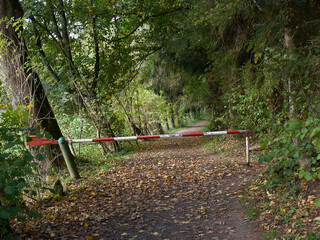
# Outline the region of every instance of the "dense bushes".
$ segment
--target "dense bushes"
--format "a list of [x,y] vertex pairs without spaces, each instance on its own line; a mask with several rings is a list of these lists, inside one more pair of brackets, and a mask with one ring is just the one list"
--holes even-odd
[[27,216],[35,217],[38,215],[27,206],[26,201],[34,198],[37,194],[36,189],[40,187],[37,182],[33,181],[33,173],[39,164],[36,162],[44,158],[40,155],[36,156],[37,160],[35,162],[34,158],[26,148],[26,136],[29,131],[25,128],[28,126],[28,106],[18,106],[16,110],[6,106],[0,106],[0,190],[0,238],[7,239],[12,239],[14,238],[12,233],[10,233],[9,221],[15,219],[19,221],[25,220]]

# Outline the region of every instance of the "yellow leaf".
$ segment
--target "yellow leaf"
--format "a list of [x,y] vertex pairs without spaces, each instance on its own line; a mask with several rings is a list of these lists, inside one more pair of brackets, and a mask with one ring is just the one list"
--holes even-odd
[[93,233],[92,236],[97,237],[101,235],[98,233]]
[[84,239],[88,240],[92,240],[94,239],[90,236],[86,236],[86,238]]
[[154,233],[151,234],[154,235],[156,236],[160,234],[158,232],[154,232]]
[[84,223],[84,226],[87,227],[89,226],[88,223]]

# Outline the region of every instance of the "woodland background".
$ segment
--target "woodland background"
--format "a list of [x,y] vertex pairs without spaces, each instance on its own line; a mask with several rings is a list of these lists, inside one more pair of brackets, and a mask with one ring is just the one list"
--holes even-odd
[[[209,119],[208,128],[212,130],[249,129],[251,140],[260,145],[263,150],[257,159],[268,164],[262,176],[265,181],[263,186],[264,190],[274,189],[283,184],[295,184],[293,179],[304,179],[311,182],[320,178],[320,96],[319,92],[320,32],[320,3],[315,0],[214,0],[155,0],[151,1],[129,0],[51,0],[47,1],[29,0],[3,0],[0,4],[1,31],[0,140],[0,199],[0,234],[6,235],[10,232],[9,219],[25,220],[26,215],[37,216],[35,212],[27,210],[20,204],[27,198],[36,202],[50,177],[58,175],[60,170],[64,168],[58,148],[30,150],[26,148],[27,136],[34,133],[45,137],[88,138],[158,134],[200,118]],[[81,168],[99,161],[104,161],[115,155],[124,153],[136,147],[134,143],[123,143],[113,142],[107,144],[74,146],[74,151]]]

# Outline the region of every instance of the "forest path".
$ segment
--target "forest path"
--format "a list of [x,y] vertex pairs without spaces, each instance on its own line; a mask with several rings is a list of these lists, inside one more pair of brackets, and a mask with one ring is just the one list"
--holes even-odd
[[[43,211],[44,217],[36,224],[29,226],[30,231],[23,236],[35,239],[132,239],[153,240],[168,239],[173,240],[204,239],[243,239],[254,240],[261,239],[261,232],[256,223],[246,219],[245,211],[239,202],[239,198],[243,187],[251,177],[257,174],[258,166],[246,167],[244,157],[228,158],[214,154],[204,149],[201,144],[201,137],[192,137],[188,138],[173,138],[148,141],[140,151],[131,156],[126,157],[120,166],[113,170],[102,172],[92,180],[83,180],[83,189],[71,192],[61,200],[47,205]],[[201,122],[178,131],[180,133],[199,132],[201,127],[206,122]]]

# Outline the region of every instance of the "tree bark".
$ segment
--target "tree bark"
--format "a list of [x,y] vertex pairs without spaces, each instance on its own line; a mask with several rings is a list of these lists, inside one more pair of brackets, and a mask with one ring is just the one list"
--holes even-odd
[[[18,28],[14,28],[11,21],[17,20],[23,17],[23,11],[18,0],[4,0],[0,2],[0,19],[11,19],[9,20],[3,20],[0,25],[1,35],[1,40],[4,45],[1,51],[1,57],[0,62],[2,78],[7,88],[7,92],[11,100],[14,107],[18,105],[31,105],[30,112],[30,126],[38,130],[44,130],[50,133],[54,139],[59,139],[62,135],[61,131],[59,127],[41,82],[38,75],[33,71],[32,66],[28,58],[28,52],[22,35],[23,29],[21,24]],[[56,148],[57,153],[54,155],[59,156],[60,149]],[[57,157],[58,161],[63,158]]]
[[[288,101],[289,103],[289,115],[290,119],[294,118],[296,114],[295,111],[295,106],[293,93],[294,91],[294,87],[292,79],[290,75],[288,75],[286,80],[287,80],[288,91],[289,97]],[[284,30],[284,38],[285,48],[288,53],[288,56],[292,59],[294,44],[293,38],[288,27],[287,26]],[[309,159],[310,158],[304,157],[303,159],[299,160],[299,164],[300,168],[302,168],[307,171],[311,171],[311,163]],[[298,138],[293,138],[293,142],[296,147],[300,146],[300,142]],[[293,61],[289,59],[289,64],[293,64],[290,62]]]
[[[293,96],[292,95],[293,91],[292,86],[292,80],[290,76],[287,76],[287,81],[289,97],[289,110],[290,118],[292,118],[294,114],[295,109]],[[292,53],[294,45],[293,39],[289,31],[288,27],[287,26],[284,30],[285,47],[288,53],[288,56],[292,56]]]

